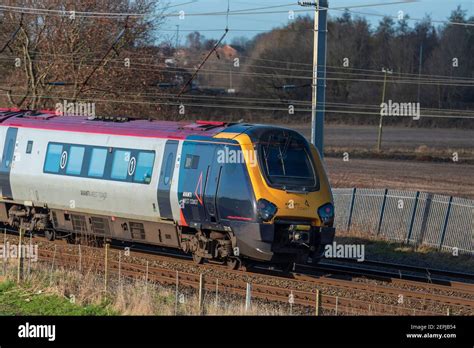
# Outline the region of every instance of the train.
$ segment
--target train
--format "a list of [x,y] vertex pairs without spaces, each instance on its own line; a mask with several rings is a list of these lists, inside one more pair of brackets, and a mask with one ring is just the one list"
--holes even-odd
[[117,242],[172,249],[189,254],[197,264],[207,261],[221,263],[235,270],[246,262],[290,265],[296,262],[317,263],[324,255],[324,246],[332,243],[335,236],[333,196],[318,150],[296,131],[271,125],[206,121],[179,122],[138,119],[123,117],[86,117],[62,115],[54,111],[40,110],[0,109],[0,222],[6,226],[45,237],[50,240],[63,238],[72,243],[87,241]]

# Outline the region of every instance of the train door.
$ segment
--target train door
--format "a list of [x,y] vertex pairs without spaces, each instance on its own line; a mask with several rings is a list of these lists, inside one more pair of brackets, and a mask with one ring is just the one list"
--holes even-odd
[[213,223],[217,222],[218,218],[216,204],[216,196],[218,184],[222,166],[216,161],[217,152],[220,147],[215,146],[214,158],[208,167],[208,172],[207,181],[205,186],[204,197],[204,204],[206,212],[207,220],[208,222]]
[[6,197],[12,197],[12,194],[10,180],[10,175],[13,158],[15,147],[18,129],[9,127],[6,134],[0,166],[0,180],[1,196]]
[[180,177],[178,187],[178,197],[180,204],[181,211],[185,220],[192,225],[203,223],[208,220],[204,200],[209,173],[213,165],[214,160],[215,144],[203,142],[191,141],[185,141],[183,147],[181,155],[181,160]]
[[178,146],[178,141],[172,140],[168,140],[166,143],[161,168],[158,186],[158,204],[161,218],[171,219],[173,218],[172,214],[171,203],[170,190],[174,172],[176,157]]

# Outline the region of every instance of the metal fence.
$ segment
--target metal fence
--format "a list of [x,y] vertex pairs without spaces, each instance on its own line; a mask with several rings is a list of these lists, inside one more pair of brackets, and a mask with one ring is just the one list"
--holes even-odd
[[405,242],[414,245],[425,245],[439,249],[452,251],[454,247],[461,253],[469,253],[474,254],[474,200],[421,192],[381,189],[338,188],[333,190],[336,213],[336,228],[345,231],[354,231],[382,236],[390,240]]

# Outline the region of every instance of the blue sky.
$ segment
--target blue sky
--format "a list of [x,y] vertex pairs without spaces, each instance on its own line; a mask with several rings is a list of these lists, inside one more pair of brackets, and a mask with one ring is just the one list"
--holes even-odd
[[[184,44],[185,36],[191,31],[198,30],[208,38],[219,38],[223,33],[226,23],[226,15],[216,16],[191,15],[213,12],[226,12],[228,0],[193,0],[176,0],[168,0],[170,7],[167,12],[175,14],[183,10],[185,15],[184,19],[180,19],[176,16],[169,16],[162,28],[162,35],[172,37],[176,36],[176,26],[180,25],[180,41]],[[369,15],[360,15],[366,17],[374,27],[380,19],[379,15],[386,15],[397,16],[401,10],[412,18],[422,18],[428,13],[433,20],[446,20],[453,9],[460,5],[467,12],[468,16],[474,16],[474,0],[420,0],[416,2],[403,4],[379,5],[398,1],[396,0],[329,0],[329,8],[343,8],[348,6],[372,4],[380,4],[376,6],[353,8],[353,11],[365,12]],[[297,5],[297,0],[230,0],[230,10],[235,11],[263,7],[283,5],[280,7],[261,11],[282,11],[280,13],[233,15],[229,17],[229,26],[230,30],[226,41],[231,41],[234,37],[245,36],[250,38],[254,35],[288,23],[288,11],[305,9],[312,13],[308,8],[303,8]],[[342,12],[335,10],[331,10],[330,15],[339,16]]]

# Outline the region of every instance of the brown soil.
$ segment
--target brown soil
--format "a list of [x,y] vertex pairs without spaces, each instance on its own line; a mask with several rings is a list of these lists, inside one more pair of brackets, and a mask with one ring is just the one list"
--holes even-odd
[[382,188],[422,191],[469,198],[474,198],[474,166],[454,163],[440,163],[390,160],[352,159],[345,163],[342,158],[325,158],[326,166],[332,187]]

